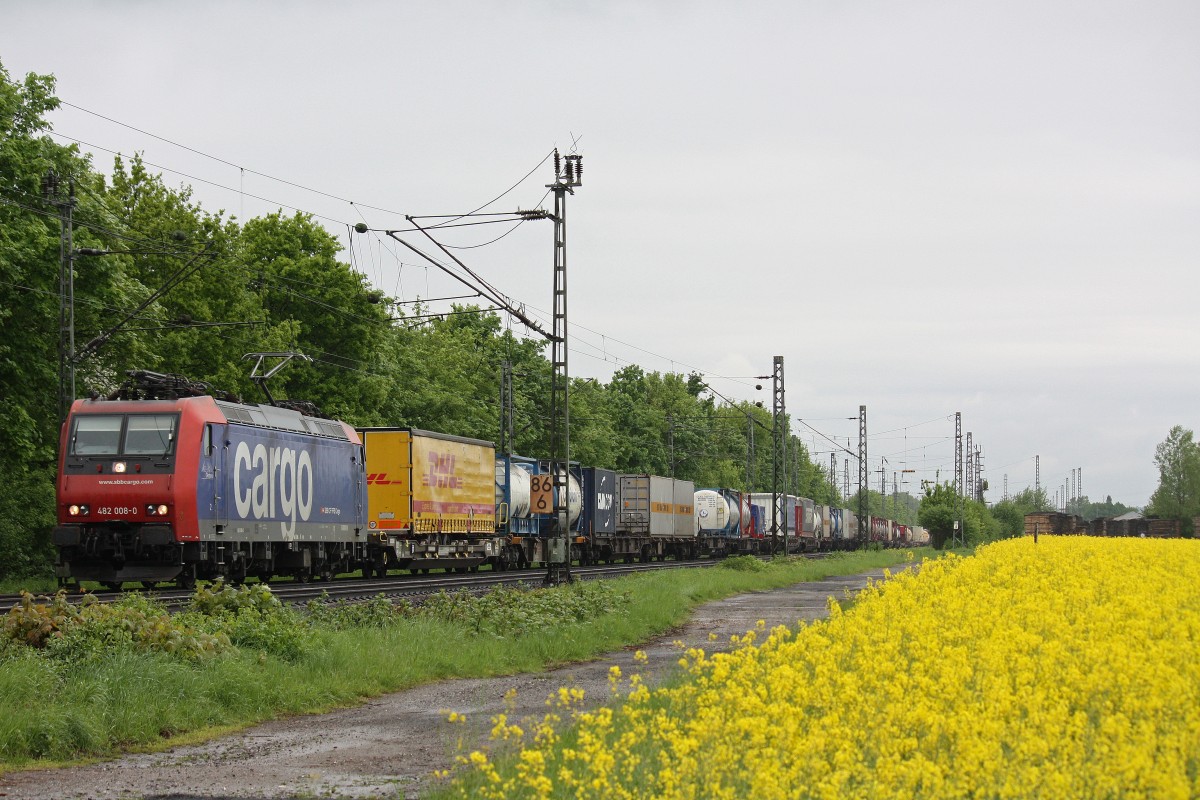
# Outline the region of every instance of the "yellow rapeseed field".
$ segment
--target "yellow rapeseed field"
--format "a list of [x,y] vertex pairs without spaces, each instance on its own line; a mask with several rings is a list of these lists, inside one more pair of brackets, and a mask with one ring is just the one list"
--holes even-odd
[[547,720],[524,731],[501,716],[493,720],[493,739],[522,743],[514,758],[495,759],[480,750],[465,757],[452,791],[471,797],[654,798],[1183,798],[1200,796],[1200,541],[1044,537],[992,543],[969,558],[946,557],[869,588],[845,614],[832,602],[830,619],[799,628],[750,631],[731,653],[712,655],[690,649],[681,660],[691,676],[678,685],[653,691],[614,668],[611,679],[624,701],[593,711],[571,711],[581,698],[565,690]]

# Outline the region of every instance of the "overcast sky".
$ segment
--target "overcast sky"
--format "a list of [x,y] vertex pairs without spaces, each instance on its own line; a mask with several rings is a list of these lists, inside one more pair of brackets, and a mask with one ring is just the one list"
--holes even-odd
[[[727,398],[772,400],[750,376],[770,373],[773,355],[785,356],[788,412],[856,449],[858,405],[868,406],[871,469],[915,469],[908,482],[953,471],[954,411],[982,449],[991,502],[1034,482],[1034,455],[1050,495],[1079,467],[1085,495],[1143,505],[1158,483],[1152,453],[1173,425],[1200,426],[1200,327],[1197,323],[1200,241],[1200,2],[687,2],[323,3],[0,2],[0,59],[12,77],[53,72],[66,107],[51,117],[57,134],[86,142],[98,169],[109,170],[114,152],[142,152],[171,185],[191,184],[203,206],[247,219],[283,207],[313,212],[335,233],[364,220],[374,228],[403,228],[403,215],[461,213],[479,207],[519,182],[555,147],[584,154],[585,183],[570,200],[568,236],[572,374],[604,378],[631,361],[649,370],[699,371]],[[459,251],[467,264],[534,311],[551,309],[552,226],[528,223],[495,244]],[[461,293],[381,235],[355,236],[354,263],[388,294],[406,301]],[[488,211],[535,207],[553,174],[545,163]],[[508,229],[489,226],[443,234],[448,245],[481,245]],[[798,423],[796,431],[828,465],[830,444]],[[124,127],[129,125],[229,163],[200,155]]]

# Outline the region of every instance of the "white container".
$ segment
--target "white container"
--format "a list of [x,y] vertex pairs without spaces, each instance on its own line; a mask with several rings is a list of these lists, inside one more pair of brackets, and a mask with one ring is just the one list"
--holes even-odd
[[723,531],[729,524],[730,520],[729,505],[724,497],[720,492],[713,490],[701,490],[694,493],[694,515],[697,533],[702,533]]
[[[510,486],[508,494],[508,518],[524,519],[530,517],[530,474],[521,464],[512,464],[510,471]],[[496,459],[496,501],[498,506],[505,501],[504,485],[505,481],[505,465],[503,459]]]

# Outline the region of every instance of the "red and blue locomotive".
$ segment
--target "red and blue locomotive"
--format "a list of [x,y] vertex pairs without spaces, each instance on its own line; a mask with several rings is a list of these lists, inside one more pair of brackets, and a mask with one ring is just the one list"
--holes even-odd
[[61,579],[93,580],[115,587],[128,580],[150,585],[172,580],[189,587],[198,578],[292,575],[302,580],[354,569],[366,562],[364,461],[361,438],[351,426],[287,408],[244,403],[212,396],[208,386],[177,377],[138,371],[128,385],[109,399],[76,400],[62,429],[57,497],[58,523],[52,538],[60,553],[56,571]]

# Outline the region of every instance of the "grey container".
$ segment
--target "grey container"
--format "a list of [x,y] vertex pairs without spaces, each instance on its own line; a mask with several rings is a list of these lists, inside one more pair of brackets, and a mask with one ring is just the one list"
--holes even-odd
[[670,538],[695,538],[694,523],[694,482],[642,474],[620,474],[619,479],[619,504],[617,524],[617,532],[628,535]]

